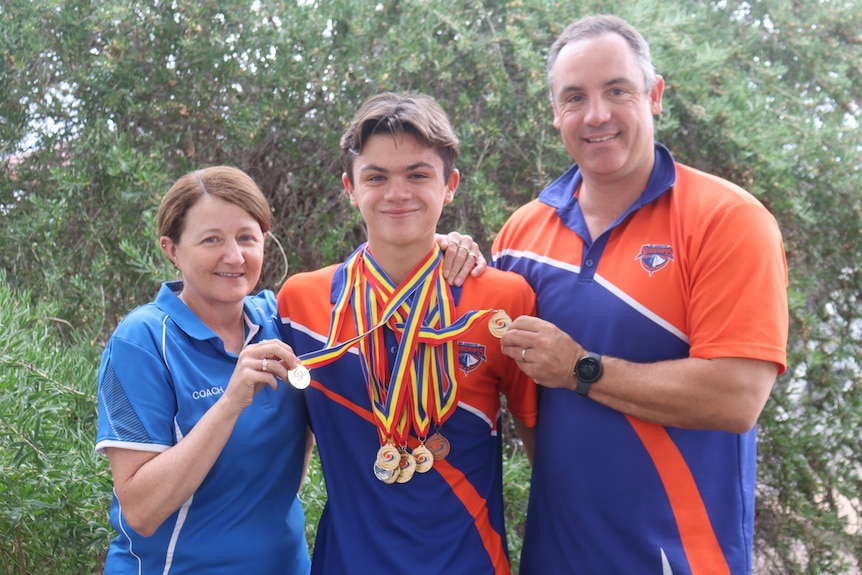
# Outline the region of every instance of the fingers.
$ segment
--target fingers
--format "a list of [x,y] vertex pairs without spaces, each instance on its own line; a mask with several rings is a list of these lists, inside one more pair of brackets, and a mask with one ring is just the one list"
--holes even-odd
[[273,339],[274,340],[263,340],[256,344],[247,347],[243,352],[248,351],[260,359],[267,358],[271,361],[267,364],[271,369],[273,365],[273,360],[277,363],[282,364],[287,369],[292,369],[299,365],[300,361],[293,351],[291,347],[282,341]]
[[452,232],[444,236],[437,236],[440,247],[444,250],[444,258],[443,269],[444,277],[449,285],[461,286],[469,275],[476,277],[485,271],[486,261],[479,248],[478,244],[468,235]]
[[531,316],[520,316],[513,321],[501,338],[501,349],[503,353],[514,360],[522,371],[540,385],[550,387],[567,387],[572,383],[571,367],[580,350],[580,346],[567,334],[551,323]]
[[243,370],[247,377],[247,382],[264,383],[276,390],[278,383],[277,378],[287,381],[291,371],[300,366],[300,362],[290,346],[279,340],[264,340],[256,344],[248,346],[241,352],[237,366],[237,371]]
[[487,267],[487,262],[485,258],[481,252],[477,252],[476,257],[475,267],[469,272],[472,277],[478,277],[482,275]]

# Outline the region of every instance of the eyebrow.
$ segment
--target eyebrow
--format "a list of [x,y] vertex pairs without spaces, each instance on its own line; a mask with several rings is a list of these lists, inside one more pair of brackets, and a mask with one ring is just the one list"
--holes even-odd
[[[617,77],[609,80],[603,84],[603,87],[610,87],[623,84],[628,85],[633,85],[637,83],[626,77]],[[574,85],[568,85],[561,88],[560,92],[564,93],[566,92],[583,90],[582,86]]]
[[[403,171],[412,171],[423,168],[432,169],[436,167],[431,163],[422,161],[411,164],[405,167]],[[369,171],[373,171],[385,173],[389,173],[391,170],[372,164],[368,164],[361,167],[359,171],[361,173]]]
[[[225,230],[218,227],[211,227],[202,229],[198,232],[201,237],[205,237],[207,236],[225,234]],[[261,230],[252,225],[242,226],[236,231],[240,233],[257,232]]]

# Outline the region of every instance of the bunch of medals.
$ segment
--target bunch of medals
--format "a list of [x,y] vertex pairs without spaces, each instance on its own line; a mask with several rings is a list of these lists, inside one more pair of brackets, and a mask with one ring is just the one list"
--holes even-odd
[[[424,441],[420,439],[420,444],[410,452],[406,447],[398,448],[390,441],[385,442],[378,450],[373,467],[373,471],[376,478],[386,484],[409,482],[415,473],[425,473],[432,468],[435,460],[441,460],[446,458],[450,451],[450,442],[438,431]],[[496,310],[489,321],[489,330],[494,337],[500,338],[511,323],[511,319],[504,310]]]
[[[432,420],[438,429],[457,407],[458,393],[456,370],[455,341],[482,319],[490,316],[489,329],[496,338],[501,336],[512,320],[501,310],[472,310],[456,320],[454,316],[454,301],[442,275],[442,253],[437,245],[400,285],[395,286],[364,248],[357,250],[342,267],[345,285],[333,308],[329,334],[324,349],[300,357],[307,368],[319,367],[342,356],[352,344],[359,342],[359,355],[381,443],[373,464],[373,473],[382,483],[407,483],[416,472],[423,473],[432,469],[435,460],[445,459],[450,449],[449,441],[438,431],[427,437]],[[347,310],[352,308],[358,336],[340,344],[335,341]],[[390,369],[382,327],[387,326],[401,335],[394,363]],[[405,445],[412,426],[418,438],[427,438],[410,452]],[[302,374],[297,374],[297,382],[304,383]]]

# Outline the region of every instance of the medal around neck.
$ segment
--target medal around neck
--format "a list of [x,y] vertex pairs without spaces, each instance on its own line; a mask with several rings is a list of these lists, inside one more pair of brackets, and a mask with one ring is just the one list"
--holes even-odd
[[440,433],[437,432],[426,440],[425,445],[430,452],[435,460],[442,460],[450,453],[450,444],[447,438]]
[[310,385],[311,379],[309,370],[305,367],[300,365],[292,370],[288,371],[288,377],[289,383],[298,389],[305,389]]
[[401,455],[398,470],[399,468],[399,473],[396,479],[397,483],[406,483],[412,478],[417,469],[417,462],[415,458],[411,453],[404,451]]
[[399,466],[401,455],[398,449],[390,443],[387,443],[379,448],[376,458],[375,465],[385,470],[397,469]]
[[424,444],[421,444],[413,450],[412,454],[416,462],[416,472],[420,473],[424,473],[430,470],[433,466],[434,458],[432,454]]
[[376,478],[380,481],[386,484],[393,484],[398,478],[400,471],[399,466],[392,469],[385,469],[381,467],[377,461],[373,465],[373,471]]

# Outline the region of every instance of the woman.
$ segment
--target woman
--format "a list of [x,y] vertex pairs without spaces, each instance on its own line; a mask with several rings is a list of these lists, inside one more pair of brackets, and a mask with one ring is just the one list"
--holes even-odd
[[[302,508],[297,495],[312,447],[302,392],[285,383],[298,361],[291,348],[278,339],[276,297],[269,289],[250,296],[260,277],[264,253],[264,241],[272,219],[267,201],[252,179],[236,168],[222,166],[200,170],[181,177],[163,198],[157,218],[161,249],[181,274],[183,280],[164,282],[155,300],[132,311],[119,324],[107,344],[99,371],[99,421],[96,449],[108,457],[114,482],[111,522],[118,533],[109,546],[105,574],[253,573],[257,575],[308,573],[309,565]],[[476,251],[470,237],[455,234],[439,240],[451,256],[455,283],[462,281],[473,266],[467,254]],[[481,273],[485,261],[481,258],[472,275]]]

